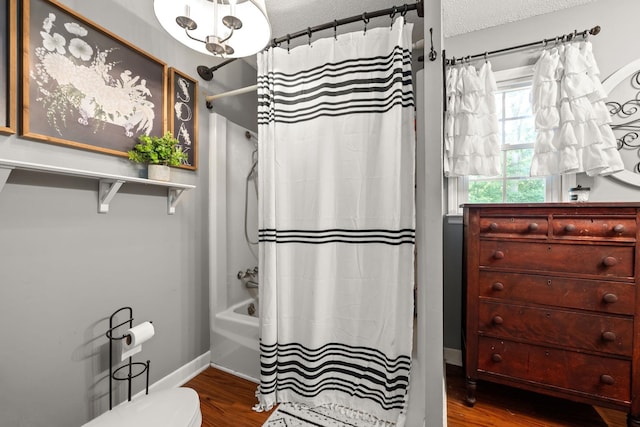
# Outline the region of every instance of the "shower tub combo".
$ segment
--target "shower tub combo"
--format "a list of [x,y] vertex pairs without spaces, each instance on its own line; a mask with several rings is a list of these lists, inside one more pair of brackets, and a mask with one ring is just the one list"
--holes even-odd
[[212,174],[213,196],[210,200],[211,223],[217,225],[210,232],[210,246],[214,248],[210,266],[210,304],[212,308],[211,329],[211,365],[257,383],[260,375],[259,354],[258,281],[258,251],[257,238],[258,232],[257,135],[217,114],[212,114],[210,161],[214,166]]
[[259,315],[257,299],[251,298],[236,304],[216,315],[214,334],[216,338],[217,356],[214,365],[251,381],[258,382],[259,376]]

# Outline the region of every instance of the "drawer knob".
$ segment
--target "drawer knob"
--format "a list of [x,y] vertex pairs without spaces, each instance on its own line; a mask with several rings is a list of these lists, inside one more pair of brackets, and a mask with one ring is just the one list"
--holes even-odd
[[493,222],[489,225],[489,229],[492,231],[496,231],[498,228],[498,224],[494,222]]
[[500,282],[495,282],[494,284],[493,282],[492,289],[495,291],[502,291],[504,288],[504,284]]
[[506,256],[505,255],[503,251],[496,250],[493,254],[493,258],[499,260],[497,259],[502,259]]
[[603,259],[603,264],[608,267],[611,267],[616,265],[617,263],[617,259],[614,257],[612,257],[608,256]]
[[618,224],[613,227],[613,231],[616,233],[620,233],[624,232],[625,228],[624,225],[620,224]]
[[603,301],[610,304],[612,303],[616,303],[618,300],[618,296],[612,293],[608,293],[603,296]]
[[539,229],[539,225],[536,223],[530,223],[528,227],[530,231],[535,231]]
[[498,363],[502,361],[502,356],[499,354],[497,353],[493,353],[491,359],[494,363]]
[[501,316],[495,315],[492,320],[494,325],[502,325],[503,323],[503,319]]
[[574,232],[576,230],[576,226],[573,224],[567,224],[564,228],[565,231],[568,232]]
[[601,383],[608,385],[613,385],[615,382],[613,377],[609,375],[604,374],[600,376],[600,379]]
[[608,331],[606,331],[602,333],[602,337],[603,341],[612,342],[614,342],[616,339],[616,335],[614,332]]

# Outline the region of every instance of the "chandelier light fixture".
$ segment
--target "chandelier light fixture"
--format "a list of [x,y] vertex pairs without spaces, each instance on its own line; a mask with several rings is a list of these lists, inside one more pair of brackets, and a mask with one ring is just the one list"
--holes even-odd
[[164,29],[174,38],[192,49],[205,54],[227,58],[239,58],[253,55],[263,49],[270,41],[271,31],[265,7],[264,0],[154,0],[154,8],[155,14]]

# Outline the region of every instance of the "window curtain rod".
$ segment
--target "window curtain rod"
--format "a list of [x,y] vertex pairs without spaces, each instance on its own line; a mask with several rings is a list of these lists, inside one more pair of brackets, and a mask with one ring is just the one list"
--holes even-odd
[[[401,6],[394,6],[390,8],[378,10],[373,12],[364,12],[363,14],[337,20],[302,30],[279,38],[274,38],[268,47],[279,47],[284,43],[296,38],[307,36],[310,42],[313,33],[333,28],[334,30],[334,36],[337,35],[337,27],[348,24],[363,21],[366,29],[367,24],[371,18],[386,16],[393,18],[397,15],[404,16],[410,11],[416,10],[419,17],[424,17],[424,0],[419,0],[413,4],[405,4]],[[238,58],[233,58],[216,65],[218,66],[209,67],[201,65],[197,67],[197,72],[203,80],[208,81],[212,80],[214,72],[223,67],[236,60]]]
[[478,54],[465,56],[457,58],[454,56],[450,59],[446,58],[443,51],[443,59],[446,66],[454,65],[460,61],[469,61],[473,59],[482,58],[482,57],[487,58],[488,56],[507,53],[512,51],[540,45],[545,46],[549,43],[567,42],[573,40],[578,36],[581,36],[586,39],[588,35],[598,35],[602,27],[598,26],[594,26],[593,28],[579,32],[575,30],[571,33],[565,34],[551,38],[538,41],[486,52]]

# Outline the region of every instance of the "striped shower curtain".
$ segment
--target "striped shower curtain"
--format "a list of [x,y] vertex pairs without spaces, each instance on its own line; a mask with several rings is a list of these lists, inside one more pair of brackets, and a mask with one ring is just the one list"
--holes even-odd
[[355,416],[402,424],[408,389],[412,349],[415,221],[414,208],[414,103],[411,69],[411,25],[399,19],[391,27],[371,29],[324,39],[289,50],[274,47],[258,56],[259,136],[259,222],[261,339],[259,408],[268,408],[279,402],[292,402],[310,406],[329,406]]

